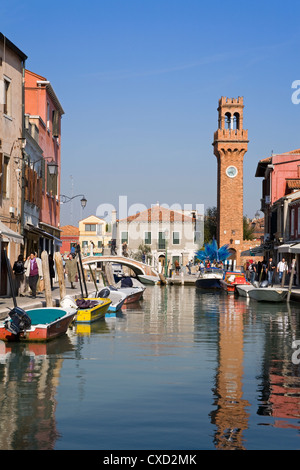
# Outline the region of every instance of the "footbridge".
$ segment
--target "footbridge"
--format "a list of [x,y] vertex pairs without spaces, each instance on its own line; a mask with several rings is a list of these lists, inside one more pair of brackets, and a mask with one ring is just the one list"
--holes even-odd
[[92,256],[82,257],[82,262],[83,266],[87,266],[90,264],[94,264],[99,262],[104,263],[113,263],[120,264],[126,266],[136,273],[136,275],[143,275],[158,276],[157,271],[152,267],[146,264],[131,258],[127,257],[120,256],[114,255],[116,256],[110,255],[112,256]]

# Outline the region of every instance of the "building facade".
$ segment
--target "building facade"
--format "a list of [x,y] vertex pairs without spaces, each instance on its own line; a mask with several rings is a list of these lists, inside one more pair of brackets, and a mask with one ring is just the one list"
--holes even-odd
[[71,225],[61,226],[62,233],[61,231],[61,237],[62,245],[60,251],[62,255],[65,255],[70,253],[72,249],[72,248],[76,248],[76,247],[79,242],[79,228]]
[[83,255],[87,256],[92,255],[101,256],[108,247],[111,241],[111,233],[108,229],[107,222],[103,219],[92,215],[80,221],[79,222],[79,242]]
[[0,295],[8,295],[9,289],[4,253],[5,249],[11,262],[15,261],[20,251],[20,246],[23,241],[22,232],[22,177],[24,141],[23,125],[24,107],[24,97],[23,78],[27,56],[5,36],[0,33],[0,157],[0,250],[1,254],[0,261]]
[[[43,157],[40,161],[39,174],[42,186],[41,191],[41,197],[39,211],[39,226],[34,229],[39,233],[39,243],[38,252],[45,250],[51,253],[60,250],[61,243],[60,236],[61,231],[60,226],[60,202],[61,156],[61,121],[64,111],[57,97],[51,84],[46,78],[26,69],[25,74],[25,110],[28,122],[37,130],[38,140],[38,144],[42,150]],[[33,228],[25,226],[24,228],[27,233]]]
[[[262,183],[262,188],[261,209],[264,213],[265,223],[265,229],[263,246],[266,257],[272,256],[277,262],[283,257],[287,260],[289,265],[291,265],[292,259],[296,259],[298,267],[300,260],[300,156],[300,149],[280,154],[275,154],[259,161],[255,176],[263,178]],[[296,272],[299,284],[299,267]]]
[[177,260],[181,266],[185,266],[190,260],[194,261],[195,253],[203,244],[199,239],[199,234],[197,224],[197,216],[196,211],[185,212],[172,210],[158,205],[155,205],[148,209],[126,218],[116,221],[116,239],[117,253],[122,256],[122,248],[126,242],[129,257],[133,256],[147,246],[147,255],[151,260],[152,266],[159,272],[163,271],[167,262],[168,269],[173,269]]

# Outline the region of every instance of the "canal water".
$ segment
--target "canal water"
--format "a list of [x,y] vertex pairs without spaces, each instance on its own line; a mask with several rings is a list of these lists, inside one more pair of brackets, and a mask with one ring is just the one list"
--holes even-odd
[[300,338],[300,303],[264,304],[220,292],[213,293],[186,286],[148,286],[142,301],[123,310],[122,314],[96,322],[91,326],[73,326],[65,336],[47,344],[0,344],[0,449],[131,450],[163,449],[174,450],[253,449],[298,449],[300,422],[300,368],[297,342]]

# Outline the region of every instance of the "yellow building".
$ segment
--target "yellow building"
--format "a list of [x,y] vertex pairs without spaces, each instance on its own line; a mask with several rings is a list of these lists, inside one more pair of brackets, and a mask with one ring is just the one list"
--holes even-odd
[[104,249],[108,247],[111,240],[111,234],[108,230],[107,221],[92,215],[80,221],[79,222],[79,242],[81,249],[83,255],[96,255],[100,256],[104,253]]

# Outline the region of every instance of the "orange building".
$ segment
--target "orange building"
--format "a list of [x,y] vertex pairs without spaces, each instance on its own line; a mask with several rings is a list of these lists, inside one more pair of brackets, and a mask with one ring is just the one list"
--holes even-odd
[[61,226],[61,237],[62,245],[60,251],[62,255],[70,253],[72,247],[76,246],[79,242],[79,228],[71,225]]
[[[43,159],[41,162],[41,175],[43,182],[39,221],[40,236],[39,237],[39,251],[58,252],[61,245],[60,236],[60,202],[59,197],[60,193],[61,167],[61,119],[64,111],[56,95],[50,82],[46,78],[27,70],[25,72],[25,113],[26,117],[32,125],[35,125],[38,131],[38,143],[43,153]],[[51,174],[53,169],[56,169],[55,174]]]

